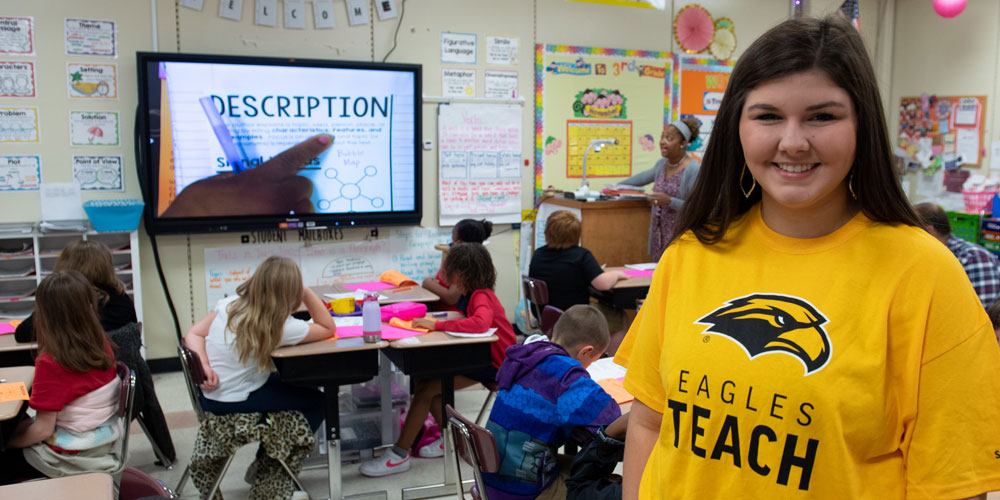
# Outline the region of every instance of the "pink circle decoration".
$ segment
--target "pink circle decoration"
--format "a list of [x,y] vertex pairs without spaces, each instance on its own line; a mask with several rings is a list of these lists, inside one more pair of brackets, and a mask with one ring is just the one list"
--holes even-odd
[[675,38],[683,50],[688,53],[700,53],[707,49],[712,41],[715,29],[713,19],[706,9],[696,4],[690,4],[680,10],[674,20],[674,30]]
[[933,5],[934,9],[938,15],[944,18],[953,18],[960,14],[966,6],[968,0],[934,0]]

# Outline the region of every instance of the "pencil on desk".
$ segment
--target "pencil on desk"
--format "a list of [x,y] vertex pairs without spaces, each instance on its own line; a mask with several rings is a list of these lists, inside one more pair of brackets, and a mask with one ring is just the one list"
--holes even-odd
[[409,290],[413,288],[412,286],[405,286],[407,287],[403,287],[392,290],[391,292],[394,293],[405,291]]

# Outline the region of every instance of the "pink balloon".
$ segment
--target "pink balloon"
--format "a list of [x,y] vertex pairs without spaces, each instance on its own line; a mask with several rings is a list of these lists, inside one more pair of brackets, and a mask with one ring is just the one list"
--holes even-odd
[[933,5],[934,9],[938,15],[944,18],[952,18],[960,14],[966,6],[967,0],[934,0]]

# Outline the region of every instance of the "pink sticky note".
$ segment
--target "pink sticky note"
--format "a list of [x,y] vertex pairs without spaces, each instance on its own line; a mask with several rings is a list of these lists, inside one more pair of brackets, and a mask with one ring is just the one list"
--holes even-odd
[[337,327],[336,332],[337,338],[342,338],[361,337],[363,334],[363,326],[345,326],[343,327]]
[[651,276],[655,273],[651,270],[642,270],[630,269],[626,269],[622,271],[628,276],[633,277],[638,277]]
[[382,340],[398,340],[406,338],[413,337],[426,334],[423,332],[409,330],[383,324],[382,329]]
[[344,287],[353,290],[358,290],[375,291],[392,288],[395,288],[395,286],[390,284],[384,283],[380,281],[374,281],[370,282],[344,285]]
[[1,324],[0,325],[0,335],[14,333],[15,331],[15,327],[9,323],[3,323]]

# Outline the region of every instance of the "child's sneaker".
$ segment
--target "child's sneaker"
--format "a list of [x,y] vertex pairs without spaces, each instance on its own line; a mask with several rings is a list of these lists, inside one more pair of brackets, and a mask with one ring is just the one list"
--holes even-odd
[[439,438],[432,442],[419,448],[416,454],[417,457],[424,458],[439,458],[444,455],[443,438]]
[[371,477],[378,477],[407,471],[410,466],[409,460],[410,456],[408,452],[405,457],[400,457],[390,447],[382,457],[370,460],[361,464],[359,469],[361,474]]

